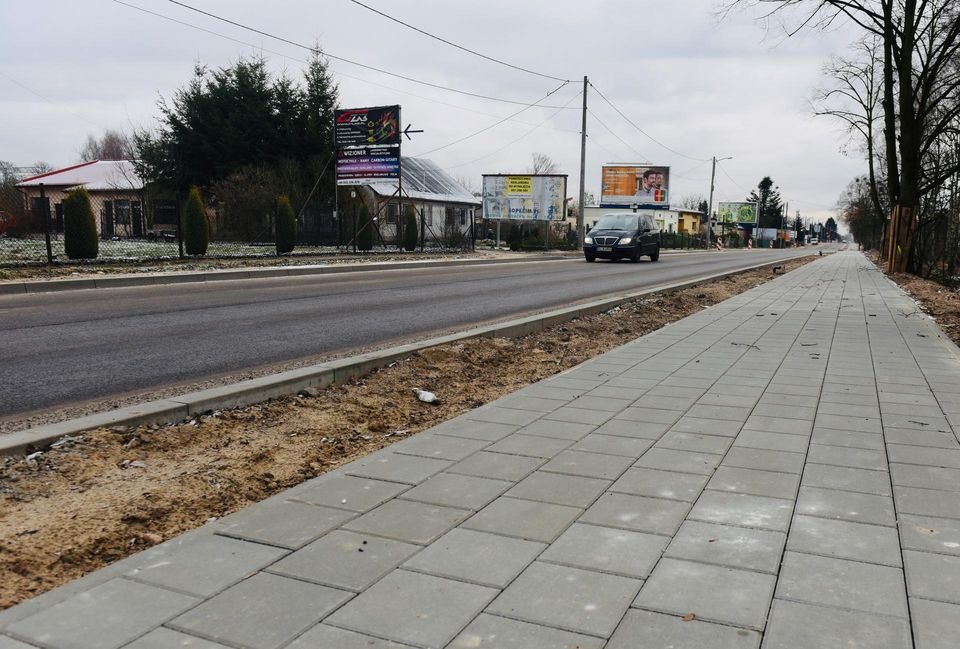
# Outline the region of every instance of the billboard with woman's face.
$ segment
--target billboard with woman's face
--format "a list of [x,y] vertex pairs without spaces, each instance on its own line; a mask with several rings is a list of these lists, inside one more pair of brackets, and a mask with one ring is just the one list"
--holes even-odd
[[609,164],[602,167],[602,182],[600,207],[618,208],[636,206],[640,208],[669,209],[669,167],[622,164]]

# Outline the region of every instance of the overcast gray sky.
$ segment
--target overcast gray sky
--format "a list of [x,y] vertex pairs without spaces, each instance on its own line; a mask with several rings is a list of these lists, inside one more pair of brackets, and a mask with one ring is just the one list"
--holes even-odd
[[[810,102],[829,56],[843,53],[857,34],[850,25],[785,39],[781,30],[766,31],[748,12],[717,18],[718,0],[630,0],[556,1],[363,0],[367,4],[425,30],[510,63],[571,82],[542,103],[569,109],[532,108],[475,138],[445,146],[520,110],[524,106],[459,95],[332,60],[342,108],[401,103],[403,121],[425,131],[403,147],[404,156],[426,155],[456,176],[470,178],[478,188],[482,173],[524,172],[534,151],[549,155],[570,177],[567,194],[575,197],[579,186],[580,96],[583,75],[590,77],[586,190],[599,191],[601,165],[606,162],[649,162],[672,167],[672,198],[709,193],[710,157],[734,157],[718,165],[715,200],[742,200],[764,175],[772,176],[793,213],[821,220],[834,214],[833,207],[844,186],[865,167],[858,154],[848,158],[839,152],[845,136],[837,121],[813,116]],[[299,76],[307,51],[218,21],[163,0],[123,0],[188,25],[181,24],[108,0],[0,0],[0,159],[26,166],[40,159],[58,167],[78,162],[78,151],[89,134],[156,124],[158,97],[168,97],[189,80],[195,63],[224,67],[241,56],[264,55],[272,69]],[[319,43],[328,53],[428,82],[478,94],[527,103],[537,101],[561,83],[485,61],[404,28],[346,0],[184,0],[188,4],[301,44]],[[598,95],[597,89],[628,117],[633,126]],[[190,27],[214,31],[235,41]]]

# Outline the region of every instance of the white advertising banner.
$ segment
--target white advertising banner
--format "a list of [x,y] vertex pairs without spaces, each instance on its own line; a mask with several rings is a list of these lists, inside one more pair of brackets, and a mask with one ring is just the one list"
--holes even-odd
[[556,221],[565,219],[566,175],[484,175],[482,196],[483,204],[483,218],[497,220],[533,220]]

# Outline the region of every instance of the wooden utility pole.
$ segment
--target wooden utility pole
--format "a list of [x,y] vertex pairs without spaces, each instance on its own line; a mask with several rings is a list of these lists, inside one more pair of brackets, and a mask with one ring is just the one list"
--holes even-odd
[[577,235],[578,245],[582,248],[585,234],[584,230],[585,188],[586,131],[587,111],[587,99],[588,77],[584,75],[583,82],[581,148],[580,175],[580,181],[579,200],[577,216]]

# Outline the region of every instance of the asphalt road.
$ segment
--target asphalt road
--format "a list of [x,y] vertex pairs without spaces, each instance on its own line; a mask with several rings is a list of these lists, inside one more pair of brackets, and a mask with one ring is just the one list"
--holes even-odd
[[789,249],[673,254],[663,254],[659,262],[586,264],[581,258],[472,266],[400,270],[128,288],[84,290],[59,293],[0,296],[3,349],[0,359],[0,417],[7,418],[84,401],[168,386],[310,357],[348,354],[352,350],[401,342],[595,299],[811,252]]

